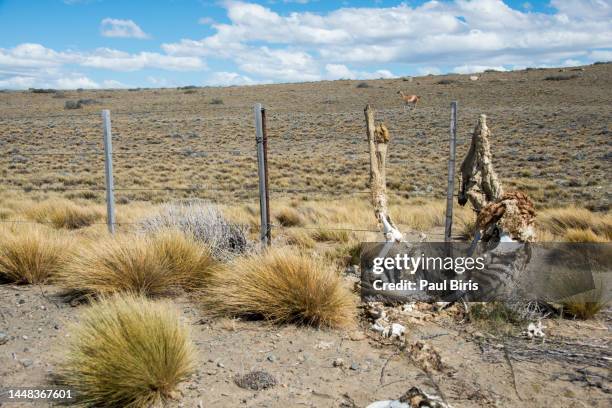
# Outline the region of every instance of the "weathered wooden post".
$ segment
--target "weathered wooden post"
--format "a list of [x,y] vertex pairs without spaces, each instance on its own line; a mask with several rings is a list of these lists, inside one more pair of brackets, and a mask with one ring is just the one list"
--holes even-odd
[[446,209],[445,235],[444,240],[446,242],[452,242],[452,229],[453,207],[453,201],[455,170],[456,142],[457,107],[457,102],[452,100],[451,105],[450,141],[448,169],[447,202]]
[[110,110],[103,110],[102,113],[104,140],[105,164],[106,195],[107,207],[107,221],[109,232],[114,235],[115,229],[114,198],[113,166],[112,161],[112,136],[111,127]]
[[260,203],[260,239],[263,247],[271,245],[270,234],[269,216],[267,182],[267,178],[266,151],[267,143],[265,139],[264,126],[264,107],[258,102],[254,107],[255,122],[258,164],[259,191]]

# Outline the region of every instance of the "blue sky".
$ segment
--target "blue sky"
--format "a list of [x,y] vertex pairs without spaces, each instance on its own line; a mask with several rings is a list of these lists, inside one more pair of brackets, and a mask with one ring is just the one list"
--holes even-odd
[[0,0],[0,88],[19,89],[34,87],[75,88],[156,87],[194,85],[228,85],[344,79],[360,79],[455,72],[466,73],[492,68],[509,70],[531,66],[570,66],[612,59],[612,0],[480,0],[378,1],[268,0],[263,1],[143,0]]

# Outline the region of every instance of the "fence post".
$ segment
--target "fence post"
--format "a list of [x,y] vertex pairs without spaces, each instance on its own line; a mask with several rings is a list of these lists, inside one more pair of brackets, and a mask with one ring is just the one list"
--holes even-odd
[[113,166],[112,161],[112,136],[111,127],[110,110],[102,110],[102,114],[104,138],[105,168],[106,191],[107,211],[107,221],[109,232],[114,235],[115,229],[114,198]]
[[457,102],[452,100],[451,105],[450,141],[448,169],[447,203],[446,210],[445,237],[444,242],[451,242],[452,237],[453,200],[454,192],[455,165],[456,147],[456,135],[457,113]]
[[271,247],[271,222],[270,207],[269,184],[268,157],[268,143],[266,117],[266,112],[265,107],[262,107],[261,116],[262,114],[262,127],[264,158],[265,187],[266,211],[266,219],[268,224],[266,232],[267,245]]
[[260,205],[260,239],[263,247],[271,245],[270,238],[269,213],[268,202],[267,179],[266,150],[267,144],[265,139],[264,126],[264,108],[260,103],[256,103],[254,107],[255,122],[258,164],[259,189]]

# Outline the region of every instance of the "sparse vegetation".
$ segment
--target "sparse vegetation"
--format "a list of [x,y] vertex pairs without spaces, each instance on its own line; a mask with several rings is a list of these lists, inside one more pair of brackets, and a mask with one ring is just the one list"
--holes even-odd
[[179,288],[192,290],[204,283],[213,263],[212,258],[206,247],[198,245],[181,233],[174,231],[161,231],[150,237],[123,235],[98,240],[82,248],[78,255],[59,276],[59,283],[68,290],[86,294],[102,295],[120,292],[127,292],[152,297],[172,294]]
[[195,201],[176,204],[169,204],[163,205],[158,213],[142,220],[139,226],[139,230],[144,233],[154,233],[158,231],[169,229],[179,230],[210,248],[214,257],[223,260],[245,252],[249,250],[249,244],[246,234],[246,227],[228,221],[217,207],[209,203]]
[[153,301],[131,295],[105,298],[89,307],[82,315],[79,324],[72,327],[69,350],[57,373],[57,382],[74,390],[80,404],[86,406],[146,407],[159,405],[177,397],[177,386],[188,378],[195,370],[194,353],[187,328],[181,323],[178,311],[169,302]]
[[555,75],[547,76],[543,79],[545,80],[550,81],[561,81],[574,79],[580,77],[580,75],[576,74],[573,74],[569,75]]
[[238,258],[228,265],[218,267],[214,271],[201,297],[201,301],[207,311],[217,316],[229,316],[256,317],[280,323],[293,323],[341,328],[353,326],[356,310],[356,299],[346,286],[341,277],[326,264],[309,256],[294,252],[288,248],[272,250],[265,255],[256,255],[244,258]]
[[36,284],[45,282],[54,277],[65,267],[70,256],[71,247],[67,239],[58,235],[54,231],[39,227],[28,226],[20,229],[3,229],[0,233],[0,280],[22,284]]
[[56,228],[76,229],[88,226],[102,219],[103,217],[103,212],[93,208],[80,206],[69,200],[56,199],[54,200],[49,200],[38,203],[26,209],[25,213],[27,218],[40,223],[49,224]]
[[361,88],[359,89],[368,88],[371,86],[366,82],[359,82],[361,83],[357,84],[356,88]]
[[223,105],[224,103],[223,99],[219,98],[213,98],[210,103],[212,105]]
[[487,331],[494,334],[508,334],[516,330],[516,326],[521,326],[526,323],[519,312],[508,306],[502,302],[492,302],[488,303],[480,303],[474,304],[470,307],[469,316],[470,321],[471,321],[483,330]]

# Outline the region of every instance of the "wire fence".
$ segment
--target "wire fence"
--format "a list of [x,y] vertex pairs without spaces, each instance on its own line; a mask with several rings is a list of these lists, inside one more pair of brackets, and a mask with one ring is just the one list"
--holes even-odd
[[[100,112],[94,112],[33,115],[12,115],[0,118],[0,125],[13,121],[48,120],[47,130],[63,135],[64,146],[49,148],[49,138],[44,142],[37,140],[27,150],[14,144],[26,141],[34,133],[44,136],[44,132],[31,130],[20,137],[8,135],[7,141],[0,139],[0,158],[9,159],[9,168],[29,160],[46,160],[55,167],[68,164],[75,160],[88,160],[89,164],[104,160],[106,156],[117,159],[116,164],[132,169],[137,165],[152,166],[169,166],[169,162],[160,159],[177,156],[183,159],[206,160],[199,168],[208,173],[215,167],[250,172],[252,180],[256,180],[258,159],[255,148],[246,148],[244,140],[252,140],[255,133],[251,115],[241,114],[206,116],[196,109],[151,110],[112,111],[112,151],[105,155],[109,147],[95,141],[95,135],[101,133]],[[367,197],[371,192],[366,189],[356,189],[354,185],[344,186],[335,173],[361,172],[365,184],[369,159],[362,111],[356,110],[343,112],[304,112],[276,111],[268,113],[266,135],[269,142],[270,162],[271,185],[266,192],[276,197],[299,194],[315,197]],[[218,180],[212,185],[187,177],[188,186],[132,186],[120,184],[112,187],[112,192],[131,193],[168,193],[203,194],[213,201],[231,194],[233,203],[251,203],[261,195],[256,182],[239,184],[234,182],[231,187]],[[416,152],[400,148],[408,146],[415,141],[405,137],[408,129],[419,138],[425,138],[401,109],[382,109],[377,112],[394,134],[394,149],[388,154],[389,166],[402,166],[397,160],[416,160],[420,157]],[[22,185],[23,181],[7,179],[8,184],[0,185],[0,191],[108,193],[109,185],[96,184],[84,186],[57,186],[45,175],[43,182],[35,181],[34,185]],[[277,186],[301,184],[295,179],[300,165],[318,171],[325,187],[320,185],[304,188]],[[330,225],[291,226],[295,229],[364,232],[380,232],[371,228],[347,228]],[[443,197],[431,191],[412,191],[403,193],[421,197]],[[0,220],[6,224],[42,223],[26,220]],[[64,128],[57,128],[57,118],[69,122]],[[334,159],[338,153],[349,160],[344,164]],[[274,223],[267,219],[268,228],[288,228]],[[111,221],[113,225],[132,225],[136,223]],[[74,119],[90,119],[86,126]],[[236,128],[236,135],[228,135],[228,129]],[[323,170],[319,161],[322,157],[326,159]],[[441,140],[430,135],[432,144]],[[111,225],[110,221],[105,223],[97,222],[92,225]],[[202,148],[202,139],[210,144]],[[183,116],[167,117],[171,113]],[[142,180],[129,180],[133,184]],[[146,134],[153,128],[153,135]]]

